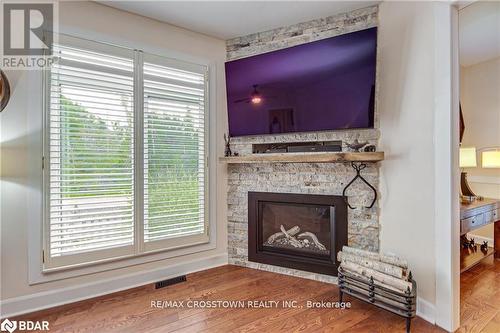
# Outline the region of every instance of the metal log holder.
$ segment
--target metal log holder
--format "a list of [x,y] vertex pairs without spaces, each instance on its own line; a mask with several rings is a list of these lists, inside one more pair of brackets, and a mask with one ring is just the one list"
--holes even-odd
[[416,300],[417,296],[416,289],[416,283],[409,273],[409,279],[412,283],[412,290],[408,290],[404,293],[395,291],[376,284],[372,277],[368,278],[361,277],[357,275],[351,274],[340,267],[338,271],[339,301],[342,302],[344,293],[360,300],[374,305],[385,310],[406,318],[406,333],[410,332],[411,319],[416,316]]

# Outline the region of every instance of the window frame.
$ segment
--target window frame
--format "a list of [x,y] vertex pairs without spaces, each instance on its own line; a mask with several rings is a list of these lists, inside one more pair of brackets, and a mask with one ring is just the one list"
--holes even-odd
[[214,229],[214,204],[210,198],[213,193],[212,179],[216,174],[211,166],[216,157],[209,151],[213,137],[209,129],[215,107],[212,101],[215,93],[213,88],[214,74],[214,65],[207,62],[197,63],[180,59],[174,59],[148,52],[146,55],[162,59],[171,66],[177,69],[190,71],[194,68],[203,68],[204,82],[204,190],[205,197],[204,208],[204,224],[205,232],[194,236],[176,237],[169,239],[152,242],[148,246],[144,239],[144,157],[143,153],[144,143],[144,129],[143,116],[144,112],[143,65],[144,51],[106,43],[93,41],[67,35],[59,34],[59,44],[77,47],[90,51],[102,52],[109,55],[120,55],[108,52],[108,46],[124,50],[133,54],[133,91],[134,137],[133,141],[134,157],[134,245],[62,256],[56,259],[50,257],[50,220],[49,216],[50,204],[50,167],[45,161],[49,159],[50,143],[50,91],[51,85],[50,78],[51,70],[44,70],[42,74],[42,102],[43,106],[42,127],[42,208],[41,243],[42,251],[39,274],[30,272],[30,282],[38,283],[42,280],[50,281],[71,276],[75,276],[117,268],[209,250],[215,248],[215,232],[210,232]]

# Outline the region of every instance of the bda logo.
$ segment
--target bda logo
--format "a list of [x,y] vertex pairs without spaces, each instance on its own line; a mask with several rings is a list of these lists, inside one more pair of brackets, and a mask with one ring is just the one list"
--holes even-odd
[[15,321],[10,321],[9,319],[5,319],[0,325],[0,330],[3,331],[7,331],[11,333],[15,331],[17,327],[17,322]]
[[18,321],[12,321],[6,318],[0,325],[0,331],[7,331],[11,333],[18,329],[21,331],[31,331],[35,330],[40,331],[46,331],[50,330],[48,321],[26,321],[22,320]]

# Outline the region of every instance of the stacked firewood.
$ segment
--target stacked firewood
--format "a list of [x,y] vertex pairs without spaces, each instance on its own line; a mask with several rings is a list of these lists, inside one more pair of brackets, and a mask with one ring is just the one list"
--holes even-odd
[[403,293],[407,292],[411,292],[413,287],[411,274],[408,270],[408,266],[407,261],[394,255],[371,252],[347,246],[343,246],[343,250],[337,253],[337,258],[343,271],[355,276],[366,279],[373,279],[375,284],[390,290]]

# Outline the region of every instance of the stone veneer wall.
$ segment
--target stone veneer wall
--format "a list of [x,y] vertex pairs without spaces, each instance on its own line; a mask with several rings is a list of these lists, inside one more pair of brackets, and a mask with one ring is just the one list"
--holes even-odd
[[[229,263],[328,282],[335,282],[336,278],[319,274],[257,263],[249,262],[247,245],[248,219],[248,200],[247,195],[248,191],[341,195],[344,187],[356,174],[349,164],[335,163],[274,163],[272,164],[229,164],[228,169],[228,242]],[[227,60],[232,60],[305,43],[350,32],[366,29],[377,25],[378,6],[373,6],[346,13],[328,17],[233,39],[227,41]],[[373,193],[358,181],[347,192],[351,205],[359,208],[348,212],[348,240],[350,245],[370,250],[379,250],[378,202],[370,209],[365,208],[372,200]],[[252,154],[252,144],[258,143],[293,142],[339,140],[351,142],[355,139],[377,145],[379,136],[377,111],[375,111],[375,129],[351,130],[286,134],[232,138],[232,150],[242,155]],[[363,173],[366,179],[378,189],[379,176],[378,164],[370,163]]]

